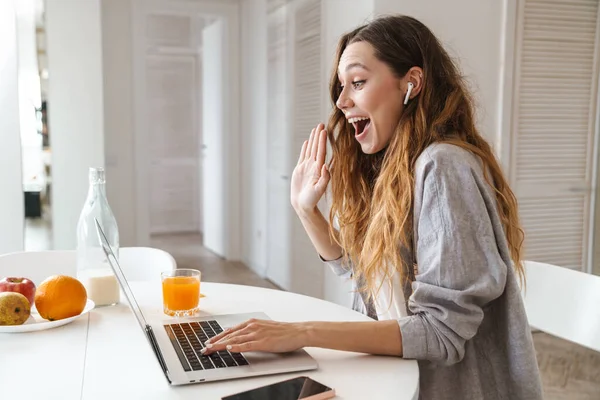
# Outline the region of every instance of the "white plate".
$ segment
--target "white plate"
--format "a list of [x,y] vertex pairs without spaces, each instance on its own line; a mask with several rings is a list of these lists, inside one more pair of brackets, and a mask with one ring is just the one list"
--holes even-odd
[[37,312],[34,306],[31,310],[31,314],[28,320],[23,325],[18,325],[0,326],[0,333],[17,333],[39,331],[53,328],[71,323],[76,319],[87,313],[95,307],[95,303],[91,300],[87,299],[86,305],[83,311],[79,315],[55,321],[49,321],[42,318]]

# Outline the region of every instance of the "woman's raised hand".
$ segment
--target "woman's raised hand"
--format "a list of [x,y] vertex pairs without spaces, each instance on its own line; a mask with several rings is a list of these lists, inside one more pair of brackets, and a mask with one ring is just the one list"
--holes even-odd
[[330,179],[330,175],[325,162],[326,155],[327,135],[323,124],[319,124],[316,128],[312,130],[308,141],[305,141],[302,147],[298,161],[292,175],[291,186],[291,203],[297,213],[313,211],[316,207],[318,202],[325,192]]

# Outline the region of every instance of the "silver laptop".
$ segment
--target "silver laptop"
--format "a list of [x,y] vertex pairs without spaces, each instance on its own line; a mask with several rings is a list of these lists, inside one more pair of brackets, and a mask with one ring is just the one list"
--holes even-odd
[[239,324],[251,318],[270,319],[264,312],[207,316],[191,318],[182,318],[169,321],[164,320],[155,322],[146,320],[130,288],[123,272],[98,221],[95,220],[102,247],[135,316],[146,336],[169,383],[175,385],[179,385],[247,377],[316,369],[319,365],[305,350],[279,354],[254,352],[240,353],[233,353],[222,351],[205,356],[200,353],[205,341],[228,328]]

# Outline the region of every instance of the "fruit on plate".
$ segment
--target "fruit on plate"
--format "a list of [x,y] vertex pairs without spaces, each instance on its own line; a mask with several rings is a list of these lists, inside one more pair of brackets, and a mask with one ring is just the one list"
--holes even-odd
[[0,280],[0,292],[17,292],[23,294],[29,301],[31,306],[33,305],[36,288],[35,284],[31,280],[27,278],[19,277],[6,277]]
[[85,288],[81,282],[75,278],[64,275],[55,275],[47,278],[38,286],[35,296],[35,305],[38,312],[42,318],[52,321],[68,318],[78,315],[84,310],[87,300],[87,293]]
[[30,317],[30,303],[26,297],[22,294],[17,292],[2,292],[0,295],[0,325],[21,325]]

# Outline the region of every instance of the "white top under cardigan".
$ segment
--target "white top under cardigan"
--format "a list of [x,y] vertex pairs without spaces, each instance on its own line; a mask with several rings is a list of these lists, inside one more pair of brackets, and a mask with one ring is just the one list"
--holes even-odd
[[399,319],[399,318],[408,316],[404,293],[398,273],[394,273],[391,280],[386,278],[374,299],[374,304],[377,314],[378,320],[386,320]]

